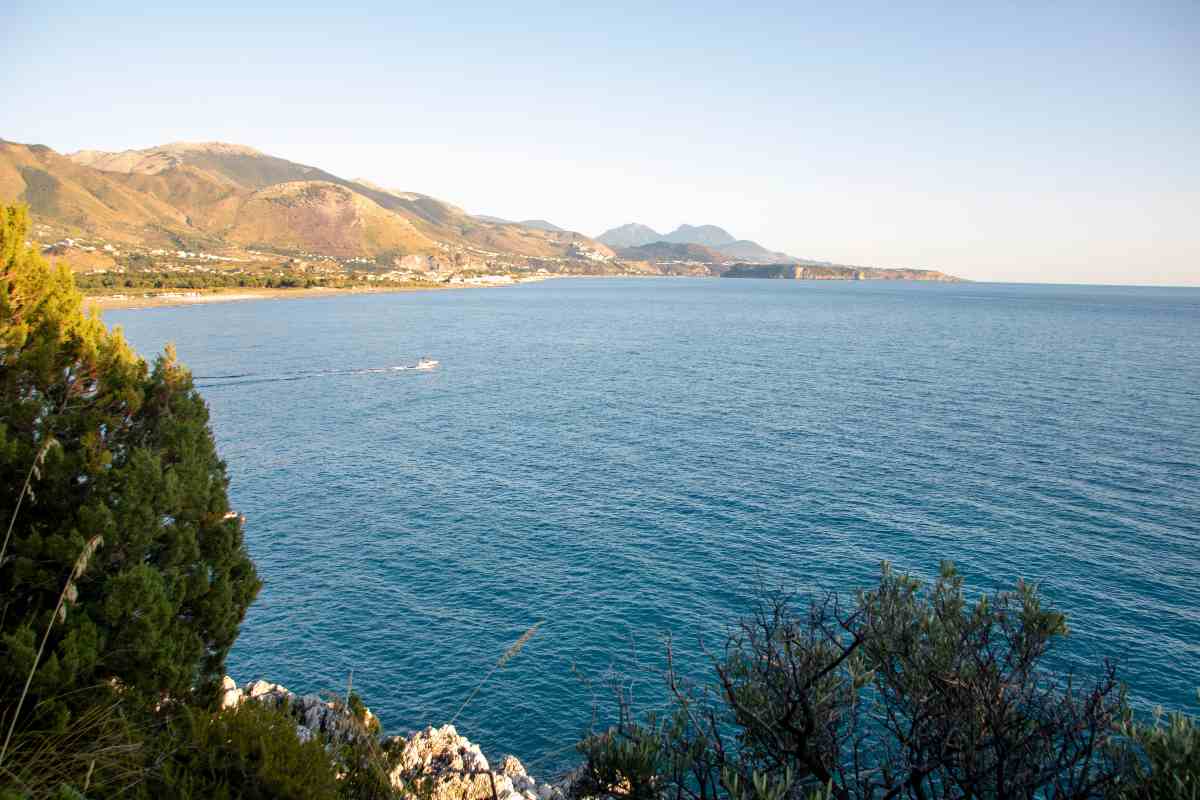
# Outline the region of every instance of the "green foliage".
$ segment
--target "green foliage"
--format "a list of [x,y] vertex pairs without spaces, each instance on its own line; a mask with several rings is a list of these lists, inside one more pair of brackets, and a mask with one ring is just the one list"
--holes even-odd
[[349,694],[347,705],[354,718],[362,725],[365,732],[372,735],[378,735],[380,731],[380,724],[377,718],[373,716],[368,717],[368,710],[361,698],[356,692],[351,691]]
[[[393,786],[391,775],[399,764],[403,744],[395,741],[380,742],[380,725],[378,719],[369,713],[360,696],[350,690],[345,705],[336,694],[331,700],[346,716],[347,729],[340,735],[333,738],[336,743],[332,750],[339,776],[339,797],[349,800],[390,800],[402,796]],[[423,784],[418,780],[411,780],[412,785],[419,789],[415,792],[409,792],[409,796],[427,796],[419,791]]]
[[663,760],[669,756],[664,739],[665,731],[661,730],[655,717],[650,716],[645,724],[626,728],[624,732],[613,729],[587,738],[577,747],[585,759],[585,765],[577,789],[582,796],[602,796],[606,794],[619,794],[632,800],[650,800],[659,796],[662,777],[669,767]]
[[1200,726],[1196,718],[1178,711],[1167,714],[1156,708],[1152,725],[1128,720],[1123,730],[1136,747],[1132,785],[1121,796],[1135,800],[1200,800]]
[[114,292],[139,295],[171,290],[191,290],[196,291],[247,288],[289,289],[294,288],[348,288],[365,286],[376,287],[427,287],[435,285],[427,282],[404,280],[368,281],[343,274],[306,274],[288,271],[250,273],[246,272],[224,271],[194,272],[132,269],[127,273],[99,272],[84,273],[75,276],[77,287],[89,294],[110,294]]
[[243,798],[247,800],[318,800],[338,796],[340,785],[333,765],[323,743],[315,738],[303,743],[297,733],[297,724],[286,711],[251,702],[214,714],[202,710],[181,709],[170,725],[169,743],[162,748],[170,755],[158,771],[148,776],[144,789],[147,796],[197,800]]
[[16,730],[67,729],[71,716],[103,694],[149,705],[165,695],[177,701],[211,701],[239,625],[259,586],[237,519],[227,519],[226,472],[214,449],[206,406],[170,349],[150,367],[133,353],[118,331],[109,332],[98,318],[83,315],[82,299],[65,267],[50,268],[25,242],[28,218],[20,206],[0,208],[0,479],[15,490],[0,499],[0,524],[8,528],[0,562],[0,719],[8,722],[80,552],[97,535],[105,542],[73,585],[71,612],[54,627],[30,685],[30,700]]
[[359,736],[341,745],[336,749],[335,756],[341,774],[337,796],[349,800],[391,800],[401,795],[393,787],[390,774],[399,762],[401,747],[394,743],[381,744],[374,735]]
[[618,727],[583,743],[587,791],[615,797],[757,800],[816,798],[1037,797],[1102,798],[1121,788],[1128,775],[1117,728],[1126,713],[1123,692],[1110,665],[1090,687],[1053,676],[1040,663],[1066,629],[1064,616],[1043,606],[1035,588],[1021,583],[1013,590],[969,601],[961,578],[948,563],[932,586],[892,572],[885,563],[878,586],[849,603],[834,594],[798,607],[786,596],[771,597],[729,636],[723,651],[712,660],[716,679],[711,686],[685,686],[671,667],[667,672],[676,707],[668,722],[635,722],[623,700]]

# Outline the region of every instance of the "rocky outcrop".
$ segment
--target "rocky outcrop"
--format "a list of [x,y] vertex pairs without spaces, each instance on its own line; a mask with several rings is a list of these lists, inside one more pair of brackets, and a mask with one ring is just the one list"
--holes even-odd
[[503,758],[498,769],[492,769],[479,747],[460,735],[451,724],[437,728],[430,727],[406,737],[391,737],[385,741],[403,747],[398,765],[392,773],[393,784],[398,787],[413,782],[412,775],[432,780],[432,800],[559,800],[568,796],[564,786],[546,783],[540,784],[528,775],[520,761],[511,754]]
[[287,706],[297,721],[297,732],[303,742],[317,736],[322,736],[328,741],[343,743],[351,740],[365,731],[378,730],[379,726],[377,718],[369,709],[365,709],[365,719],[357,720],[340,704],[326,700],[315,694],[299,696],[282,686],[264,680],[252,681],[239,688],[231,677],[226,676],[223,681],[220,708],[235,707],[247,700],[255,700],[274,707]]
[[401,736],[380,736],[378,718],[368,709],[357,719],[343,704],[312,694],[299,696],[281,685],[260,680],[238,686],[231,677],[224,677],[220,708],[234,708],[248,700],[289,709],[296,720],[298,734],[304,742],[316,737],[334,744],[343,744],[364,736],[377,736],[383,751],[399,752],[390,776],[394,787],[415,789],[424,782],[431,791],[430,800],[567,800],[571,795],[572,777],[558,783],[539,783],[527,774],[523,765],[514,755],[503,756],[497,769],[493,769],[479,747],[458,733],[454,726],[430,727]]

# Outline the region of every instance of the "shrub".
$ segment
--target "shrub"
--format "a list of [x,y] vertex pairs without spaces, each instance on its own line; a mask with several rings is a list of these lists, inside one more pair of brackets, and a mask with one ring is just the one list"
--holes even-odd
[[1070,677],[1059,679],[1041,666],[1047,652],[1066,631],[1064,616],[1042,607],[1036,589],[1024,584],[969,604],[960,578],[948,563],[931,587],[884,567],[878,587],[848,602],[834,594],[797,607],[790,597],[773,596],[729,635],[722,652],[712,660],[716,679],[707,687],[688,686],[675,673],[668,645],[668,684],[676,702],[667,722],[636,722],[623,701],[617,727],[584,743],[588,789],[612,796],[780,800],[784,798],[965,797],[1100,798],[1121,786],[1126,760],[1113,746],[1127,706],[1111,665],[1106,664],[1099,679],[1086,687]]
[[1123,730],[1135,747],[1132,769],[1133,776],[1132,783],[1123,793],[1123,797],[1133,800],[1198,800],[1200,796],[1200,726],[1195,718],[1178,711],[1165,715],[1161,708],[1155,711],[1152,725],[1127,720]]
[[168,755],[160,768],[149,776],[145,788],[148,797],[169,797],[187,800],[242,798],[249,800],[313,800],[335,797],[340,792],[336,772],[322,741],[317,738],[301,741],[296,723],[285,708],[275,709],[254,701],[215,714],[195,709],[180,709],[171,723],[161,750]]

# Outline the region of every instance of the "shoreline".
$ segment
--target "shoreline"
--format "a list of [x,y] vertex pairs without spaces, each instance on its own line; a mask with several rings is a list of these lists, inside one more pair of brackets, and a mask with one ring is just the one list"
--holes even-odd
[[383,294],[508,287],[547,280],[549,277],[540,276],[507,283],[483,284],[438,284],[403,286],[362,286],[341,288],[325,287],[297,288],[245,288],[212,291],[181,289],[165,289],[161,293],[150,295],[115,294],[107,295],[85,295],[83,299],[85,310],[128,309],[159,307],[174,307],[215,303],[286,299],[311,299],[356,294]]

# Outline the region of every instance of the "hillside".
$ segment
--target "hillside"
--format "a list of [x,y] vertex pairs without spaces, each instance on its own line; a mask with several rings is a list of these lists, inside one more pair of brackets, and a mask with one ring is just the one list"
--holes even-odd
[[728,260],[724,255],[714,249],[697,244],[671,243],[660,241],[633,247],[618,248],[616,252],[619,258],[630,261],[661,262],[695,262],[704,264],[717,265]]
[[212,262],[249,264],[269,262],[279,269],[318,267],[326,273],[377,273],[418,280],[458,273],[533,272],[603,274],[720,274],[730,262],[831,266],[770,250],[714,225],[682,225],[665,235],[637,222],[617,227],[593,239],[538,218],[520,222],[468,213],[461,208],[426,194],[387,188],[366,179],[347,180],[322,169],[276,157],[242,145],[222,143],[174,143],[146,149],[115,152],[85,150],[63,156],[48,147],[0,141],[0,201],[28,203],[37,242],[82,270],[119,273],[126,269],[212,272]]
[[118,250],[179,248],[229,256],[245,255],[250,248],[287,255],[319,256],[377,262],[381,267],[395,266],[404,256],[421,256],[438,269],[527,269],[545,267],[557,272],[576,262],[589,268],[614,258],[608,247],[539,220],[530,225],[486,222],[429,195],[385,189],[369,182],[344,179],[318,168],[268,155],[248,147],[221,143],[180,143],[115,153],[87,150],[65,156],[43,146],[0,141],[0,200],[25,202],[31,207],[37,237],[46,244],[86,237]]
[[732,260],[759,262],[805,261],[791,257],[785,253],[769,250],[756,242],[748,240],[736,240],[715,247],[715,249]]
[[514,221],[487,215],[478,215],[474,215],[475,219],[485,222],[506,225],[518,225],[530,228],[553,232],[566,233],[566,230],[546,220],[540,219],[535,219],[519,221]]
[[[723,260],[767,263],[785,261],[796,261],[806,263],[817,263],[804,259],[798,259],[785,253],[770,250],[754,241],[737,239],[725,229],[714,225],[695,226],[684,223],[668,234],[661,234],[649,227],[638,223],[630,223],[619,227],[611,229],[596,237],[597,241],[616,249],[638,247],[659,242],[671,244],[698,245],[709,249],[721,255]],[[668,252],[668,258],[675,258],[676,254]]]

